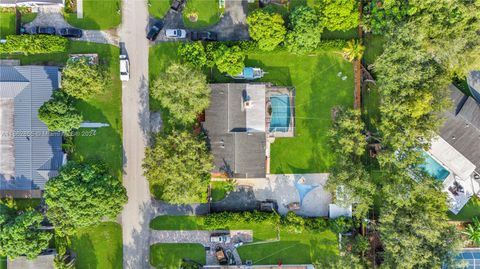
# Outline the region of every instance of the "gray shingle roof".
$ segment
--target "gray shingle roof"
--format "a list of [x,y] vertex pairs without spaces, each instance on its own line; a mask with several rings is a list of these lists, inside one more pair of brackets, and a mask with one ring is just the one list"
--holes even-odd
[[265,177],[266,173],[266,136],[265,132],[246,132],[247,128],[247,121],[246,110],[242,108],[242,102],[244,99],[248,84],[211,84],[211,105],[205,112],[205,122],[202,124],[208,136],[209,145],[214,156],[214,163],[215,167],[213,173],[225,172],[236,178],[256,178]]
[[473,97],[478,101],[476,102],[480,102],[480,70],[476,71],[471,71],[468,76],[467,78],[467,82],[471,93]]
[[454,86],[450,84],[451,97],[454,105],[452,109],[446,113],[445,112],[446,121],[440,132],[440,136],[476,166],[476,172],[480,173],[480,104],[476,102],[473,98],[466,96]]
[[4,171],[0,171],[0,189],[43,189],[46,182],[50,177],[56,175],[63,162],[62,137],[60,133],[49,132],[45,124],[39,120],[37,114],[40,107],[45,101],[49,100],[53,90],[57,89],[59,85],[59,71],[57,67],[35,66],[0,66],[0,98],[13,100],[13,123],[13,134],[8,135],[14,144],[14,180],[10,180],[4,175]]

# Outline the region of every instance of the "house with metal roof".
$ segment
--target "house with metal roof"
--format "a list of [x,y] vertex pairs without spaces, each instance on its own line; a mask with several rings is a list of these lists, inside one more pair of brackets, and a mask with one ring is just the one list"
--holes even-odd
[[33,193],[38,197],[39,191],[43,190],[46,182],[52,177],[56,176],[65,159],[65,155],[62,150],[62,134],[57,132],[49,132],[47,126],[38,119],[38,110],[44,102],[49,100],[53,91],[60,87],[60,73],[58,67],[46,66],[0,66],[0,196],[27,196]]
[[480,104],[471,97],[466,95],[453,85],[449,85],[453,105],[452,109],[445,113],[446,121],[440,131],[439,136],[434,139],[428,152],[427,160],[425,166],[427,171],[438,180],[442,182],[445,191],[448,195],[450,206],[450,210],[456,215],[469,200],[474,195],[480,196]]
[[251,84],[240,83],[236,84],[211,84],[211,105],[205,112],[205,119],[202,126],[207,135],[209,146],[214,156],[214,163],[215,167],[211,175],[216,176],[224,175],[234,178],[265,178],[269,171],[270,143],[274,141],[275,137],[292,137],[294,133],[294,93],[294,89],[286,87],[276,87],[266,84]]

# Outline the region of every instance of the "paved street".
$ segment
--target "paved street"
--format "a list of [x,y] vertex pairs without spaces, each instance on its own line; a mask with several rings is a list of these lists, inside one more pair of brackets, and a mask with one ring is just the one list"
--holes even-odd
[[149,222],[152,216],[151,201],[148,183],[143,176],[142,162],[147,141],[147,134],[149,130],[148,77],[148,60],[149,46],[148,41],[145,37],[148,17],[147,1],[136,0],[123,0],[122,9],[123,18],[119,33],[122,50],[126,51],[130,61],[130,80],[123,83],[122,92],[123,143],[124,155],[124,167],[123,182],[127,190],[128,202],[122,214],[123,240],[123,269],[136,269],[151,268],[148,261],[149,253]]

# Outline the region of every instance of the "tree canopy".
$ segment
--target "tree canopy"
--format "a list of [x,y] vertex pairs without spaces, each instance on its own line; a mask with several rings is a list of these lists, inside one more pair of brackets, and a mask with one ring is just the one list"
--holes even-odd
[[229,47],[224,44],[220,44],[222,45],[218,46],[215,52],[215,63],[217,67],[220,72],[229,74],[230,75],[239,75],[243,70],[244,66],[245,53],[240,47],[236,45]]
[[200,201],[202,197],[206,194],[208,183],[211,177],[210,172],[213,167],[212,162],[213,158],[207,147],[203,138],[192,134],[186,131],[174,131],[169,134],[161,134],[157,135],[154,145],[146,149],[145,157],[143,166],[145,171],[144,173],[150,184],[151,190],[155,197],[164,201],[174,204],[183,204]]
[[63,91],[61,90],[57,90],[52,93],[52,98],[41,106],[38,112],[38,116],[40,120],[44,122],[47,126],[49,131],[55,131],[68,132],[74,129],[78,129],[80,125],[83,120],[81,113],[75,108],[74,100]]
[[50,179],[46,184],[44,196],[45,202],[48,207],[47,214],[48,218],[58,231],[68,234],[74,231],[74,229],[94,225],[99,223],[105,218],[113,219],[121,213],[123,206],[127,200],[126,190],[119,179],[111,175],[104,165],[100,163],[79,163],[71,161],[61,168],[59,175]]
[[314,51],[318,46],[321,41],[320,38],[323,29],[321,26],[319,17],[314,9],[306,6],[300,6],[293,11],[290,15],[290,29],[287,35],[286,41],[288,49],[293,52],[305,53]]
[[154,81],[151,90],[151,94],[155,99],[159,100],[162,106],[168,110],[172,119],[173,123],[185,125],[193,123],[197,116],[205,109],[209,106],[210,100],[210,89],[207,84],[206,77],[202,72],[193,66],[174,63]]
[[81,99],[87,99],[91,98],[95,95],[103,92],[107,84],[107,78],[105,73],[101,66],[94,64],[90,64],[86,58],[81,58],[74,61],[68,61],[66,66],[62,72],[62,89],[69,95]]
[[178,49],[178,53],[186,62],[198,67],[202,67],[206,65],[207,63],[207,58],[205,50],[203,44],[199,41],[197,42],[182,42]]
[[252,39],[258,42],[258,45],[261,50],[267,51],[271,51],[275,49],[279,44],[283,42],[285,38],[286,30],[284,25],[285,23],[281,15],[277,13],[269,12],[262,9],[258,9],[248,15],[247,20],[249,27],[249,33]]
[[12,259],[24,255],[30,260],[35,258],[44,250],[48,247],[52,234],[47,231],[39,229],[44,218],[42,214],[36,211],[29,209],[23,212],[17,212],[16,208],[0,203],[0,256],[6,256]]
[[320,4],[320,9],[322,17],[322,23],[328,30],[333,31],[345,31],[357,27],[359,23],[358,2],[357,0],[322,0]]

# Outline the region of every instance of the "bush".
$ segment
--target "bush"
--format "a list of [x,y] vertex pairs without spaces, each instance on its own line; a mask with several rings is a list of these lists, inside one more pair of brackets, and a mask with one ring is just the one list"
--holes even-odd
[[53,94],[51,99],[43,104],[38,111],[38,118],[47,125],[49,131],[53,131],[68,132],[79,128],[83,118],[79,111],[75,108],[74,101],[71,97],[61,90],[56,90]]
[[328,228],[329,224],[327,219],[319,217],[317,218],[306,218],[305,221],[305,225],[308,230],[315,231],[322,231]]
[[246,56],[244,52],[239,46],[235,46],[229,47],[223,44],[221,44],[215,52],[215,63],[219,71],[223,73],[227,73],[230,75],[239,75],[243,70],[244,66],[244,60]]
[[301,233],[304,231],[305,227],[305,220],[303,217],[299,216],[294,212],[290,210],[285,217],[281,219],[281,223],[284,228],[288,231],[294,233]]
[[245,224],[254,223],[267,223],[275,225],[279,224],[280,217],[278,214],[266,212],[262,212],[256,211],[251,212],[245,211],[247,212],[223,212],[206,215],[204,218],[204,224],[207,229],[215,230],[218,229],[224,229],[228,228],[229,224],[234,223],[247,223]]
[[22,53],[26,55],[31,54],[36,54],[58,52],[63,52],[67,50],[68,40],[65,38],[60,36],[50,35],[8,35],[6,39],[6,43],[0,44],[0,53]]
[[90,64],[87,59],[83,58],[75,61],[69,61],[62,72],[62,86],[64,91],[71,96],[81,99],[89,99],[93,97],[97,94],[102,93],[107,85],[106,80],[107,82],[105,71],[99,66],[94,64]]
[[335,39],[331,40],[321,40],[321,41],[318,46],[317,49],[322,50],[337,50],[341,51],[343,48],[347,46],[347,40],[339,39]]
[[351,218],[343,217],[338,217],[338,218],[331,220],[330,221],[330,227],[334,232],[339,233],[344,233],[350,231],[354,226],[353,221]]
[[202,67],[206,65],[207,65],[207,58],[205,50],[203,45],[200,41],[198,42],[184,42],[180,45],[178,49],[178,53],[186,62],[191,64],[195,66]]

